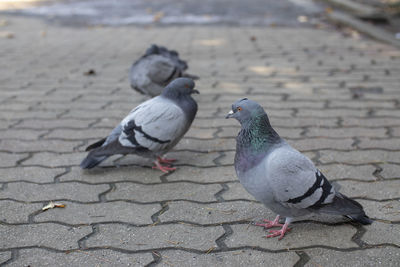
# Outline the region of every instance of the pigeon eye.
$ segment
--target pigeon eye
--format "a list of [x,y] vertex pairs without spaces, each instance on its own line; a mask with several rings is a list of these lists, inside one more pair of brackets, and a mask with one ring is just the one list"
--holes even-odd
[[237,110],[240,111],[243,109],[240,107],[238,107]]

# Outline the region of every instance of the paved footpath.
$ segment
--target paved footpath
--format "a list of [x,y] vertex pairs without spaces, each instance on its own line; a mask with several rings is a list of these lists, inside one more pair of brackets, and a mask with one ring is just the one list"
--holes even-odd
[[[332,30],[297,28],[165,27],[71,28],[46,25],[39,20],[3,16],[8,25],[1,26],[0,51],[0,265],[11,266],[334,266],[400,266],[400,50],[371,40],[352,38]],[[314,216],[301,219],[293,224],[293,230],[282,241],[264,238],[266,231],[251,224],[263,218],[274,218],[274,214],[255,201],[239,184],[234,172],[233,161],[238,122],[223,119],[233,101],[246,96],[262,103],[279,133],[294,146],[308,155],[329,178],[340,186],[343,193],[358,200],[375,221],[371,226],[358,226],[336,219]],[[130,65],[152,42],[177,49],[189,62],[191,72],[202,77],[197,83],[199,111],[192,127],[185,137],[169,155],[178,158],[177,171],[166,175],[151,169],[151,162],[132,156],[115,156],[93,171],[83,171],[77,166],[85,155],[84,149],[87,144],[105,135],[134,107],[146,98],[128,88],[128,70]],[[67,206],[42,212],[42,207],[52,200]],[[84,75],[92,68],[97,75]]]

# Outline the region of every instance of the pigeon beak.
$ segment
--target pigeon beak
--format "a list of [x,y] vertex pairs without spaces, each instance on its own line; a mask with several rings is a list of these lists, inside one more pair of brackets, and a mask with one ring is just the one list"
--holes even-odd
[[192,93],[196,94],[200,94],[201,93],[197,90],[191,90],[193,91],[190,93],[194,94]]
[[234,113],[232,109],[230,112],[229,110],[229,112],[225,118],[227,118],[225,119],[231,118]]

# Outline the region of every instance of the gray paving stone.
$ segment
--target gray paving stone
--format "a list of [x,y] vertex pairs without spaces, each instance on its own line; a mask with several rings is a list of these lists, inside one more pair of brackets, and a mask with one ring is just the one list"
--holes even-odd
[[57,138],[55,139],[72,140],[79,140],[92,138],[96,138],[101,139],[109,135],[111,130],[107,129],[95,128],[97,129],[81,129],[77,130],[63,129],[56,129],[47,135],[46,134],[46,139]]
[[376,139],[360,138],[360,143],[357,145],[361,148],[378,149],[398,150],[400,150],[400,138],[382,139]]
[[1,160],[0,163],[0,167],[15,167],[18,161],[19,161],[28,157],[28,154],[24,153],[14,154],[8,153],[4,153],[0,152],[0,156]]
[[166,178],[169,181],[189,181],[205,183],[210,183],[230,181],[237,181],[236,173],[232,166],[224,167],[197,168],[195,167],[181,166],[179,168]]
[[357,117],[365,117],[367,114],[367,110],[357,110],[337,109],[324,109],[322,113],[318,110],[312,109],[301,109],[297,114],[298,117],[310,117],[323,118],[344,117],[348,116]]
[[0,225],[0,234],[2,237],[3,242],[0,243],[0,248],[2,249],[6,248],[35,246],[48,247],[61,250],[77,249],[79,245],[77,241],[92,232],[92,228],[88,226],[73,227],[50,223],[45,223],[43,224],[19,225]]
[[400,259],[400,252],[398,248],[390,247],[383,247],[379,248],[375,248],[352,251],[337,251],[320,248],[311,249],[306,251],[307,255],[309,255],[311,259],[309,261],[305,266],[307,267],[324,266],[338,266],[342,267],[349,266],[359,267],[366,266],[382,266],[393,267],[398,266]]
[[9,251],[3,251],[5,252],[0,252],[0,264],[1,264],[9,260],[10,258],[11,260],[11,252]]
[[275,127],[295,127],[293,128],[302,127],[308,127],[313,126],[318,128],[321,127],[332,127],[337,126],[337,119],[333,118],[316,118],[300,117],[302,118],[297,117],[283,118],[279,118],[271,119],[271,124]]
[[74,148],[82,144],[82,141],[76,141],[54,140],[41,140],[31,141],[13,140],[9,140],[5,139],[7,140],[2,140],[1,145],[2,149],[7,151],[16,152],[37,152],[43,151],[66,152],[70,152],[74,150]]
[[188,200],[205,202],[212,201],[216,201],[214,195],[222,189],[219,184],[201,185],[184,182],[172,183],[162,184],[146,185],[127,183],[120,183],[116,184],[116,189],[106,195],[107,200],[132,200],[142,202],[154,202],[185,199]]
[[381,202],[366,200],[358,200],[363,206],[365,211],[370,217],[377,218],[380,220],[391,221],[400,221],[400,200],[390,200]]
[[328,163],[333,163],[356,164],[381,163],[387,163],[387,162],[391,163],[396,162],[394,163],[399,163],[398,152],[386,151],[379,150],[357,151],[339,151],[323,150],[319,152],[321,156],[320,160],[323,164]]
[[221,236],[225,232],[221,226],[199,227],[186,224],[160,225],[141,227],[136,227],[118,224],[112,225],[99,225],[99,233],[87,239],[86,243],[87,247],[107,246],[117,248],[122,248],[132,250],[139,250],[163,248],[180,247],[205,251],[216,246],[215,240]]
[[353,149],[355,148],[351,146],[354,142],[354,140],[349,138],[333,139],[321,137],[311,137],[306,139],[292,140],[288,140],[289,144],[291,145],[298,150],[303,152],[304,151],[316,150],[327,149],[333,148],[346,150],[347,149]]
[[79,250],[67,253],[63,252],[52,252],[42,249],[37,249],[27,249],[19,250],[19,254],[16,260],[9,264],[9,266],[63,266],[67,267],[88,266],[144,266],[153,261],[152,253],[142,253],[128,254],[116,251],[103,249],[91,251]]
[[[139,225],[142,224],[152,224],[151,216],[162,208],[159,204],[137,204],[120,201],[103,203],[87,204],[81,204],[64,201],[63,203],[67,207],[48,210],[39,214],[34,217],[34,221],[38,222],[55,221],[62,222],[75,225],[80,224],[90,224],[102,222],[122,222]],[[75,216],[71,216],[72,213]]]
[[42,166],[54,168],[68,166],[78,166],[85,156],[85,154],[81,153],[69,153],[67,154],[51,152],[37,152],[39,153],[34,153],[32,157],[23,162],[22,165],[29,166],[35,165],[40,166]]
[[351,241],[351,237],[356,233],[356,229],[349,225],[341,225],[329,226],[321,224],[311,223],[296,223],[291,226],[292,230],[280,241],[276,238],[264,238],[269,233],[262,227],[244,224],[238,225],[232,225],[233,234],[226,239],[225,242],[228,247],[232,247],[251,246],[274,250],[287,249],[294,249],[302,247],[315,246],[326,246],[340,248],[351,248],[358,247],[355,243]]
[[390,128],[392,129],[392,135],[398,137],[400,137],[400,127],[394,127]]
[[205,254],[198,254],[178,250],[174,251],[160,252],[162,259],[159,266],[200,266],[204,267],[211,266],[267,266],[273,262],[276,266],[293,266],[299,259],[298,255],[294,252],[272,253],[248,250],[240,250],[225,252]]
[[[214,137],[214,135],[217,131],[217,129],[212,129],[214,128],[207,129],[191,127],[187,133],[186,132],[185,137],[199,138],[202,139],[210,139]],[[180,141],[181,142],[184,140]]]
[[193,139],[183,138],[177,145],[174,149],[175,151],[184,150],[208,152],[221,151],[231,150],[235,149],[236,145],[236,141],[234,139],[230,138],[224,138],[204,140],[199,140]]
[[199,224],[215,224],[227,222],[246,221],[251,221],[262,216],[266,216],[265,208],[261,203],[239,201],[208,204],[189,203],[184,201],[176,201],[168,204],[169,209],[159,216],[161,222],[180,221]]
[[8,198],[27,202],[34,201],[48,201],[60,199],[64,199],[88,202],[89,201],[99,201],[98,195],[103,192],[109,189],[109,185],[90,185],[79,183],[69,183],[47,184],[41,185],[23,182],[16,182],[14,183],[9,183],[5,189],[0,192],[0,199]]
[[61,174],[65,172],[64,168],[54,168],[48,169],[50,168],[34,167],[19,167],[17,168],[5,168],[1,170],[0,182],[9,182],[20,181],[20,180],[33,182],[38,183],[50,183],[54,181],[54,177]]
[[400,169],[400,165],[390,164],[379,164],[379,166],[383,169],[381,173],[379,174],[381,175],[385,178],[387,179],[394,178],[400,178],[400,172],[399,174]]
[[354,179],[366,181],[373,181],[378,180],[373,174],[376,169],[374,166],[370,165],[351,166],[342,164],[331,164],[329,165],[324,165],[318,166],[319,170],[324,173],[328,180],[347,179],[349,178]]
[[400,184],[400,180],[386,180],[384,181],[366,182],[344,181],[338,181],[341,187],[340,192],[341,192],[350,197],[358,197],[378,200],[382,200],[395,198],[399,198],[400,196],[399,188]]
[[344,117],[342,123],[343,126],[354,126],[373,127],[396,126],[400,126],[400,118],[360,118]]
[[43,130],[23,129],[8,129],[6,130],[0,131],[0,138],[4,143],[5,139],[8,139],[27,140],[34,140],[38,139],[38,137],[48,132],[47,130]]
[[[300,138],[301,134],[304,130],[300,128],[293,128],[287,129],[289,128],[283,128],[275,127],[279,135],[283,138]],[[236,138],[241,128],[237,127],[224,127],[221,132],[218,133],[218,137],[223,137],[221,138],[227,137]]]
[[395,245],[399,247],[400,245],[399,232],[400,234],[400,225],[398,224],[394,224],[386,223],[378,221],[375,221],[374,223],[365,227],[367,230],[366,232],[361,239],[367,243],[370,244],[391,244]]
[[104,183],[122,181],[130,181],[144,183],[156,183],[161,182],[160,177],[164,174],[158,170],[154,170],[150,168],[146,168],[138,166],[123,166],[125,167],[103,168],[96,168],[89,170],[83,170],[79,167],[72,167],[70,172],[66,174],[59,177],[60,181],[80,181],[90,183]]
[[229,190],[224,192],[222,195],[221,195],[224,200],[236,200],[243,199],[255,201],[255,200],[244,188],[240,183],[231,183],[227,185],[229,188]]
[[347,128],[311,128],[306,134],[307,136],[314,137],[332,137],[336,138],[357,137],[386,137],[386,130],[383,128],[365,128],[353,127],[349,127]]
[[5,200],[1,200],[0,203],[0,208],[2,211],[0,215],[0,221],[5,222],[10,224],[21,223],[28,223],[28,216],[34,212],[41,209],[43,205],[39,204],[29,204],[21,203],[13,201]]
[[80,128],[84,129],[88,128],[89,124],[94,123],[96,119],[50,119],[46,120],[34,119],[24,119],[22,122],[15,126],[15,128],[27,128],[41,130],[45,129],[68,128]]

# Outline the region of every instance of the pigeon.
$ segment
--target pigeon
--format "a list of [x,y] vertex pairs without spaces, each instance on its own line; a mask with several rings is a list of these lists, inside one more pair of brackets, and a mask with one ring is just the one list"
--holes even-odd
[[[286,232],[290,230],[288,227],[294,217],[302,216],[312,213],[321,213],[345,216],[356,222],[363,224],[371,224],[372,220],[366,215],[361,204],[336,191],[323,174],[315,166],[310,159],[289,145],[272,127],[265,111],[257,102],[244,98],[234,103],[226,118],[236,118],[241,125],[241,129],[236,139],[237,143],[234,162],[235,170],[240,182],[250,194],[278,215],[273,221],[264,220],[265,224],[255,224],[267,228],[282,226],[281,230],[270,230],[268,237],[279,236],[279,241],[283,238]],[[286,217],[284,225],[279,223],[280,216]]]
[[153,96],[161,95],[163,88],[173,80],[179,77],[187,77],[193,79],[197,79],[199,77],[185,73],[188,67],[187,63],[179,58],[179,53],[173,50],[168,50],[167,48],[153,44],[150,48],[147,49],[145,55],[143,56],[132,65],[130,72],[130,82],[132,88],[142,94]]
[[111,132],[109,136],[87,147],[85,151],[90,151],[86,158],[80,164],[81,168],[86,169],[93,168],[108,157],[115,154],[135,154],[150,158],[156,158],[154,168],[166,173],[176,169],[166,165],[164,167],[162,163],[170,164],[176,160],[163,158],[161,157],[175,146],[188,130],[197,112],[197,103],[191,96],[191,94],[200,92],[194,90],[195,84],[193,80],[189,78],[177,78],[165,87],[161,95],[155,97],[144,102],[132,110]]

